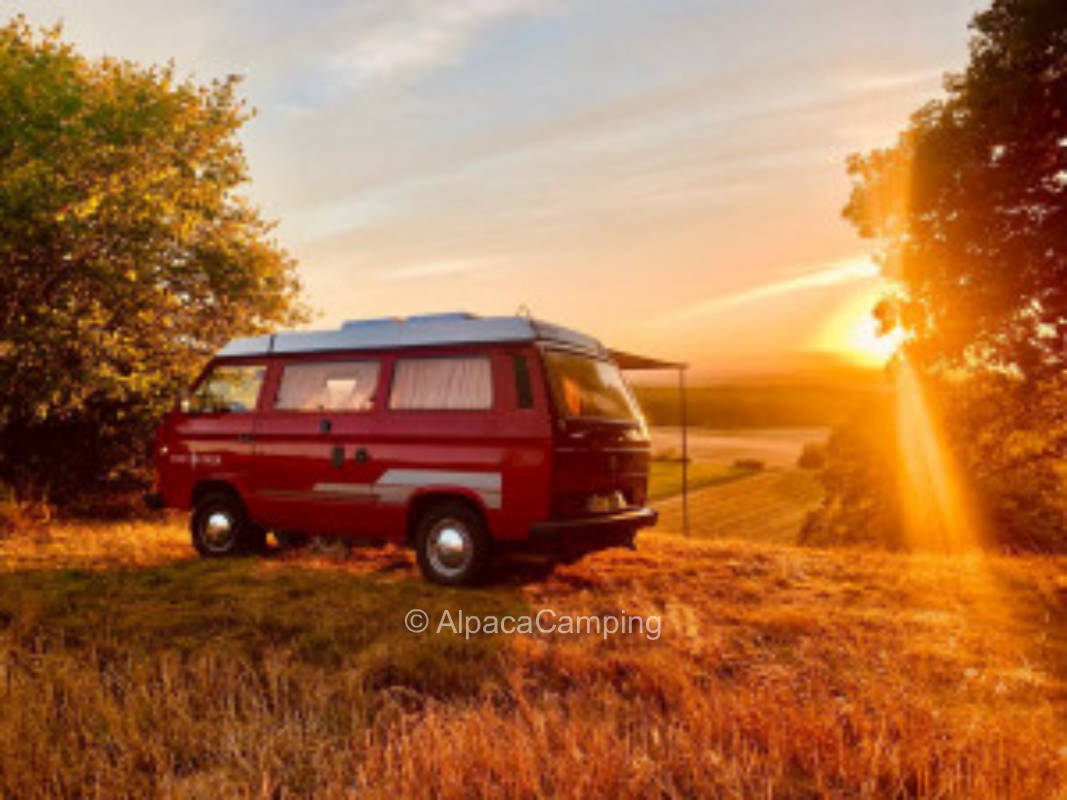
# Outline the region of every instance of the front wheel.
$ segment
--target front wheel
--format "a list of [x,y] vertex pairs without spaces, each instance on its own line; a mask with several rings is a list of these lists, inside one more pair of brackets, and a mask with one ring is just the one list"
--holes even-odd
[[422,573],[430,581],[446,585],[462,585],[476,583],[482,576],[489,562],[490,550],[489,534],[480,515],[467,505],[460,502],[446,502],[431,507],[420,517],[416,535],[416,555]]
[[191,516],[190,525],[193,545],[201,556],[216,558],[257,552],[263,549],[265,533],[248,519],[243,506],[236,496],[227,492],[215,492],[205,495],[196,505]]

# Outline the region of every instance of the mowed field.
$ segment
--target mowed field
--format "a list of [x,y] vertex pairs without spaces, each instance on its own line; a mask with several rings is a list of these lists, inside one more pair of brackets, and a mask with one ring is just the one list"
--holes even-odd
[[[816,473],[796,468],[797,460],[805,444],[825,441],[828,431],[819,427],[717,431],[696,428],[688,433],[689,473],[688,530],[689,536],[707,539],[742,539],[748,541],[793,543],[807,514],[817,506],[822,496]],[[680,495],[681,464],[668,460],[680,456],[680,429],[654,428],[652,432],[653,452],[660,459],[654,462],[650,492],[661,515],[658,529],[663,532],[681,533],[685,530],[682,499]],[[734,464],[740,459],[756,460],[764,466],[758,470],[739,468]]]
[[[180,516],[141,524],[60,524],[10,532],[0,542],[0,797],[695,797],[1067,797],[1067,558],[950,557],[798,548],[769,534],[768,513],[736,517],[730,538],[706,519],[784,496],[803,508],[812,497],[779,484],[803,474],[784,466],[720,483],[694,493],[692,537],[669,533],[672,500],[663,501],[664,527],[640,537],[637,551],[609,550],[564,566],[533,557],[500,562],[486,587],[450,590],[423,583],[406,550],[273,549],[264,557],[218,562],[196,560]],[[658,627],[620,633],[463,634],[438,623],[461,612],[484,620],[533,616],[545,608],[557,619],[658,618]],[[405,614],[414,607],[426,611],[431,629],[419,635],[404,629]]]

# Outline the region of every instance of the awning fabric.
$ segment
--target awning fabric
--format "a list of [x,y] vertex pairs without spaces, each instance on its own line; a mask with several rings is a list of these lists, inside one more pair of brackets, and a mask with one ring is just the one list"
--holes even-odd
[[618,366],[624,370],[652,370],[675,369],[685,369],[687,365],[682,362],[672,362],[612,349],[610,349],[609,354]]
[[621,370],[677,370],[681,424],[681,440],[682,454],[680,459],[682,474],[682,517],[683,533],[688,536],[689,532],[688,489],[688,451],[687,438],[688,421],[685,378],[687,364],[683,362],[673,362],[616,350],[608,349],[610,355]]

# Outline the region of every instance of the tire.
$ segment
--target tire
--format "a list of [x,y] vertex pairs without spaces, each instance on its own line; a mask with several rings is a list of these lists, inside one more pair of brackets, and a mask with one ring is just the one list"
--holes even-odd
[[471,585],[477,583],[483,576],[490,560],[491,542],[487,528],[480,514],[465,503],[453,501],[433,505],[423,513],[418,522],[415,541],[416,554],[419,567],[427,580],[444,585]]
[[262,552],[265,546],[265,531],[248,519],[243,505],[235,494],[228,492],[210,492],[197,502],[190,519],[190,526],[193,546],[202,557],[211,558],[227,557]]

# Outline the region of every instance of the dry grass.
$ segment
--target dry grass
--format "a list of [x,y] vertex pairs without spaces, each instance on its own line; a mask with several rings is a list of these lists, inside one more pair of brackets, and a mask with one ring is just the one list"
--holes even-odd
[[98,522],[74,524],[33,524],[0,536],[0,572],[29,569],[83,568],[95,569],[160,565],[188,559],[191,555],[186,518],[176,513],[159,521]]
[[[671,536],[645,536],[637,553],[607,551],[545,575],[529,565],[511,564],[496,584],[476,591],[447,590],[422,584],[403,551],[358,552],[346,559],[290,554],[226,563],[196,562],[177,522],[122,528],[55,526],[46,540],[16,536],[0,542],[5,573],[0,591],[0,797],[207,797],[611,796],[1067,798],[1067,561],[1048,558],[971,559],[803,549],[741,542],[687,542]],[[662,616],[662,637],[462,637],[404,632],[402,614],[410,607],[423,607],[434,620],[445,609],[497,615],[551,608],[560,614],[654,614]]]

